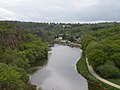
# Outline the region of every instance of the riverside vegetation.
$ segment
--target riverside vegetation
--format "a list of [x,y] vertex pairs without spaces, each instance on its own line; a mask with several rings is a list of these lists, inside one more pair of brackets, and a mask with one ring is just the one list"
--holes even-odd
[[112,81],[120,85],[120,27],[118,26],[113,26],[115,27],[111,27],[102,29],[95,31],[92,33],[91,34],[87,34],[83,37],[81,41],[82,41],[82,48],[84,52],[85,50],[88,56],[89,63],[93,66],[94,70],[102,77]]
[[[89,62],[92,66],[98,75],[99,75],[104,78],[119,85],[120,85],[120,55],[120,28],[119,24],[111,24],[114,26],[104,28],[102,29],[95,30],[94,32],[91,32],[84,35],[81,39],[81,41],[83,52],[87,54]],[[77,65],[78,69],[79,72],[83,74],[83,76],[84,76],[89,79],[90,82],[98,83],[99,85],[104,87],[105,89],[106,90],[119,90],[117,89],[102,83],[94,78],[94,77],[90,75],[86,69],[84,70],[84,67],[81,67],[84,65],[79,65],[83,62],[85,62],[85,57],[83,53],[83,56],[81,60],[82,61],[79,61]],[[98,90],[105,90],[103,89],[97,89],[97,87],[95,88]],[[86,72],[89,74],[87,76],[85,73]],[[82,70],[85,71],[85,72],[79,71]],[[87,63],[84,63],[84,64],[85,65]],[[94,90],[93,88],[92,90]]]
[[32,64],[39,60],[46,59],[47,57],[47,53],[48,49],[47,44],[43,42],[40,38],[36,37],[33,35],[28,33],[27,31],[23,30],[14,24],[13,24],[6,22],[0,22],[0,90],[36,90],[34,89],[36,88],[29,84],[29,76],[28,74],[32,71],[30,70],[31,64]]
[[[0,22],[0,46],[0,69],[2,73],[0,73],[0,89],[7,88],[7,90],[26,90],[29,88],[28,77],[28,73],[30,73],[30,68],[32,63],[34,63],[38,60],[41,60],[47,58],[47,52],[48,48],[46,43],[50,43],[51,44],[55,38],[61,37],[65,40],[68,40],[72,42],[76,42],[81,44],[83,52],[86,52],[89,62],[93,67],[94,70],[102,77],[108,80],[120,85],[120,23],[108,23],[88,24],[69,24],[61,23],[57,24],[53,23],[37,23],[27,22],[8,21],[4,21]],[[116,90],[116,89],[109,86],[108,86],[92,77],[89,73],[86,67],[86,64],[83,58],[78,62],[77,67],[79,72],[88,79],[88,82],[99,82],[97,83],[101,86],[106,89],[105,90]],[[104,90],[103,88],[99,90]],[[83,68],[83,73],[82,71]]]

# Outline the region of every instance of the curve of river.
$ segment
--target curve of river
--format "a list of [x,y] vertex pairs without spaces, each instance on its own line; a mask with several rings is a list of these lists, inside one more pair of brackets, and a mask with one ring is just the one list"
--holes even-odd
[[79,59],[81,56],[82,50],[78,48],[72,48],[68,46],[65,46],[56,44],[54,45],[56,46],[52,47],[52,51],[49,52],[52,52],[48,54],[48,63],[41,68],[39,67],[35,72],[30,75],[30,82],[38,87],[42,87],[43,90],[88,90],[88,87],[87,82],[81,75],[77,73],[76,67],[76,63]]

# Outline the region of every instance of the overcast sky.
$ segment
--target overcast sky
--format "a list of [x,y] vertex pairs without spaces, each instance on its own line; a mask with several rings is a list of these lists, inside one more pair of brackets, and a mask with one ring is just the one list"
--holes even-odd
[[120,21],[120,0],[0,0],[0,20],[13,20],[28,21],[45,22],[88,22],[105,21]]

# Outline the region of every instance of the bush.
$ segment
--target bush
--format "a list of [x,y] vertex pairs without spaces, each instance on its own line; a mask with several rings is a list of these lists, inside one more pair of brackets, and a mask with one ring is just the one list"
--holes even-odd
[[108,59],[107,55],[101,50],[95,49],[93,51],[88,54],[88,59],[91,65],[95,68],[99,66],[104,64]]
[[1,63],[0,64],[0,90],[25,90],[26,85],[25,84],[21,79],[21,74],[13,68],[5,64]]
[[109,61],[108,60],[105,64],[98,67],[97,70],[100,75],[105,78],[119,78],[120,77],[120,73],[119,69],[115,66],[113,62]]
[[116,53],[109,58],[114,62],[116,66],[120,69],[120,53]]

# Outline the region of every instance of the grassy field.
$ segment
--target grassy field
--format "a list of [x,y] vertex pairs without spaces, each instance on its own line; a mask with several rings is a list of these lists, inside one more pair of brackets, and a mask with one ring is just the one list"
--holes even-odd
[[106,84],[100,81],[95,78],[89,73],[85,59],[85,54],[83,53],[81,58],[77,63],[77,67],[78,73],[79,73],[84,77],[86,78],[88,82],[88,86],[89,90],[120,90],[118,89],[117,89]]

